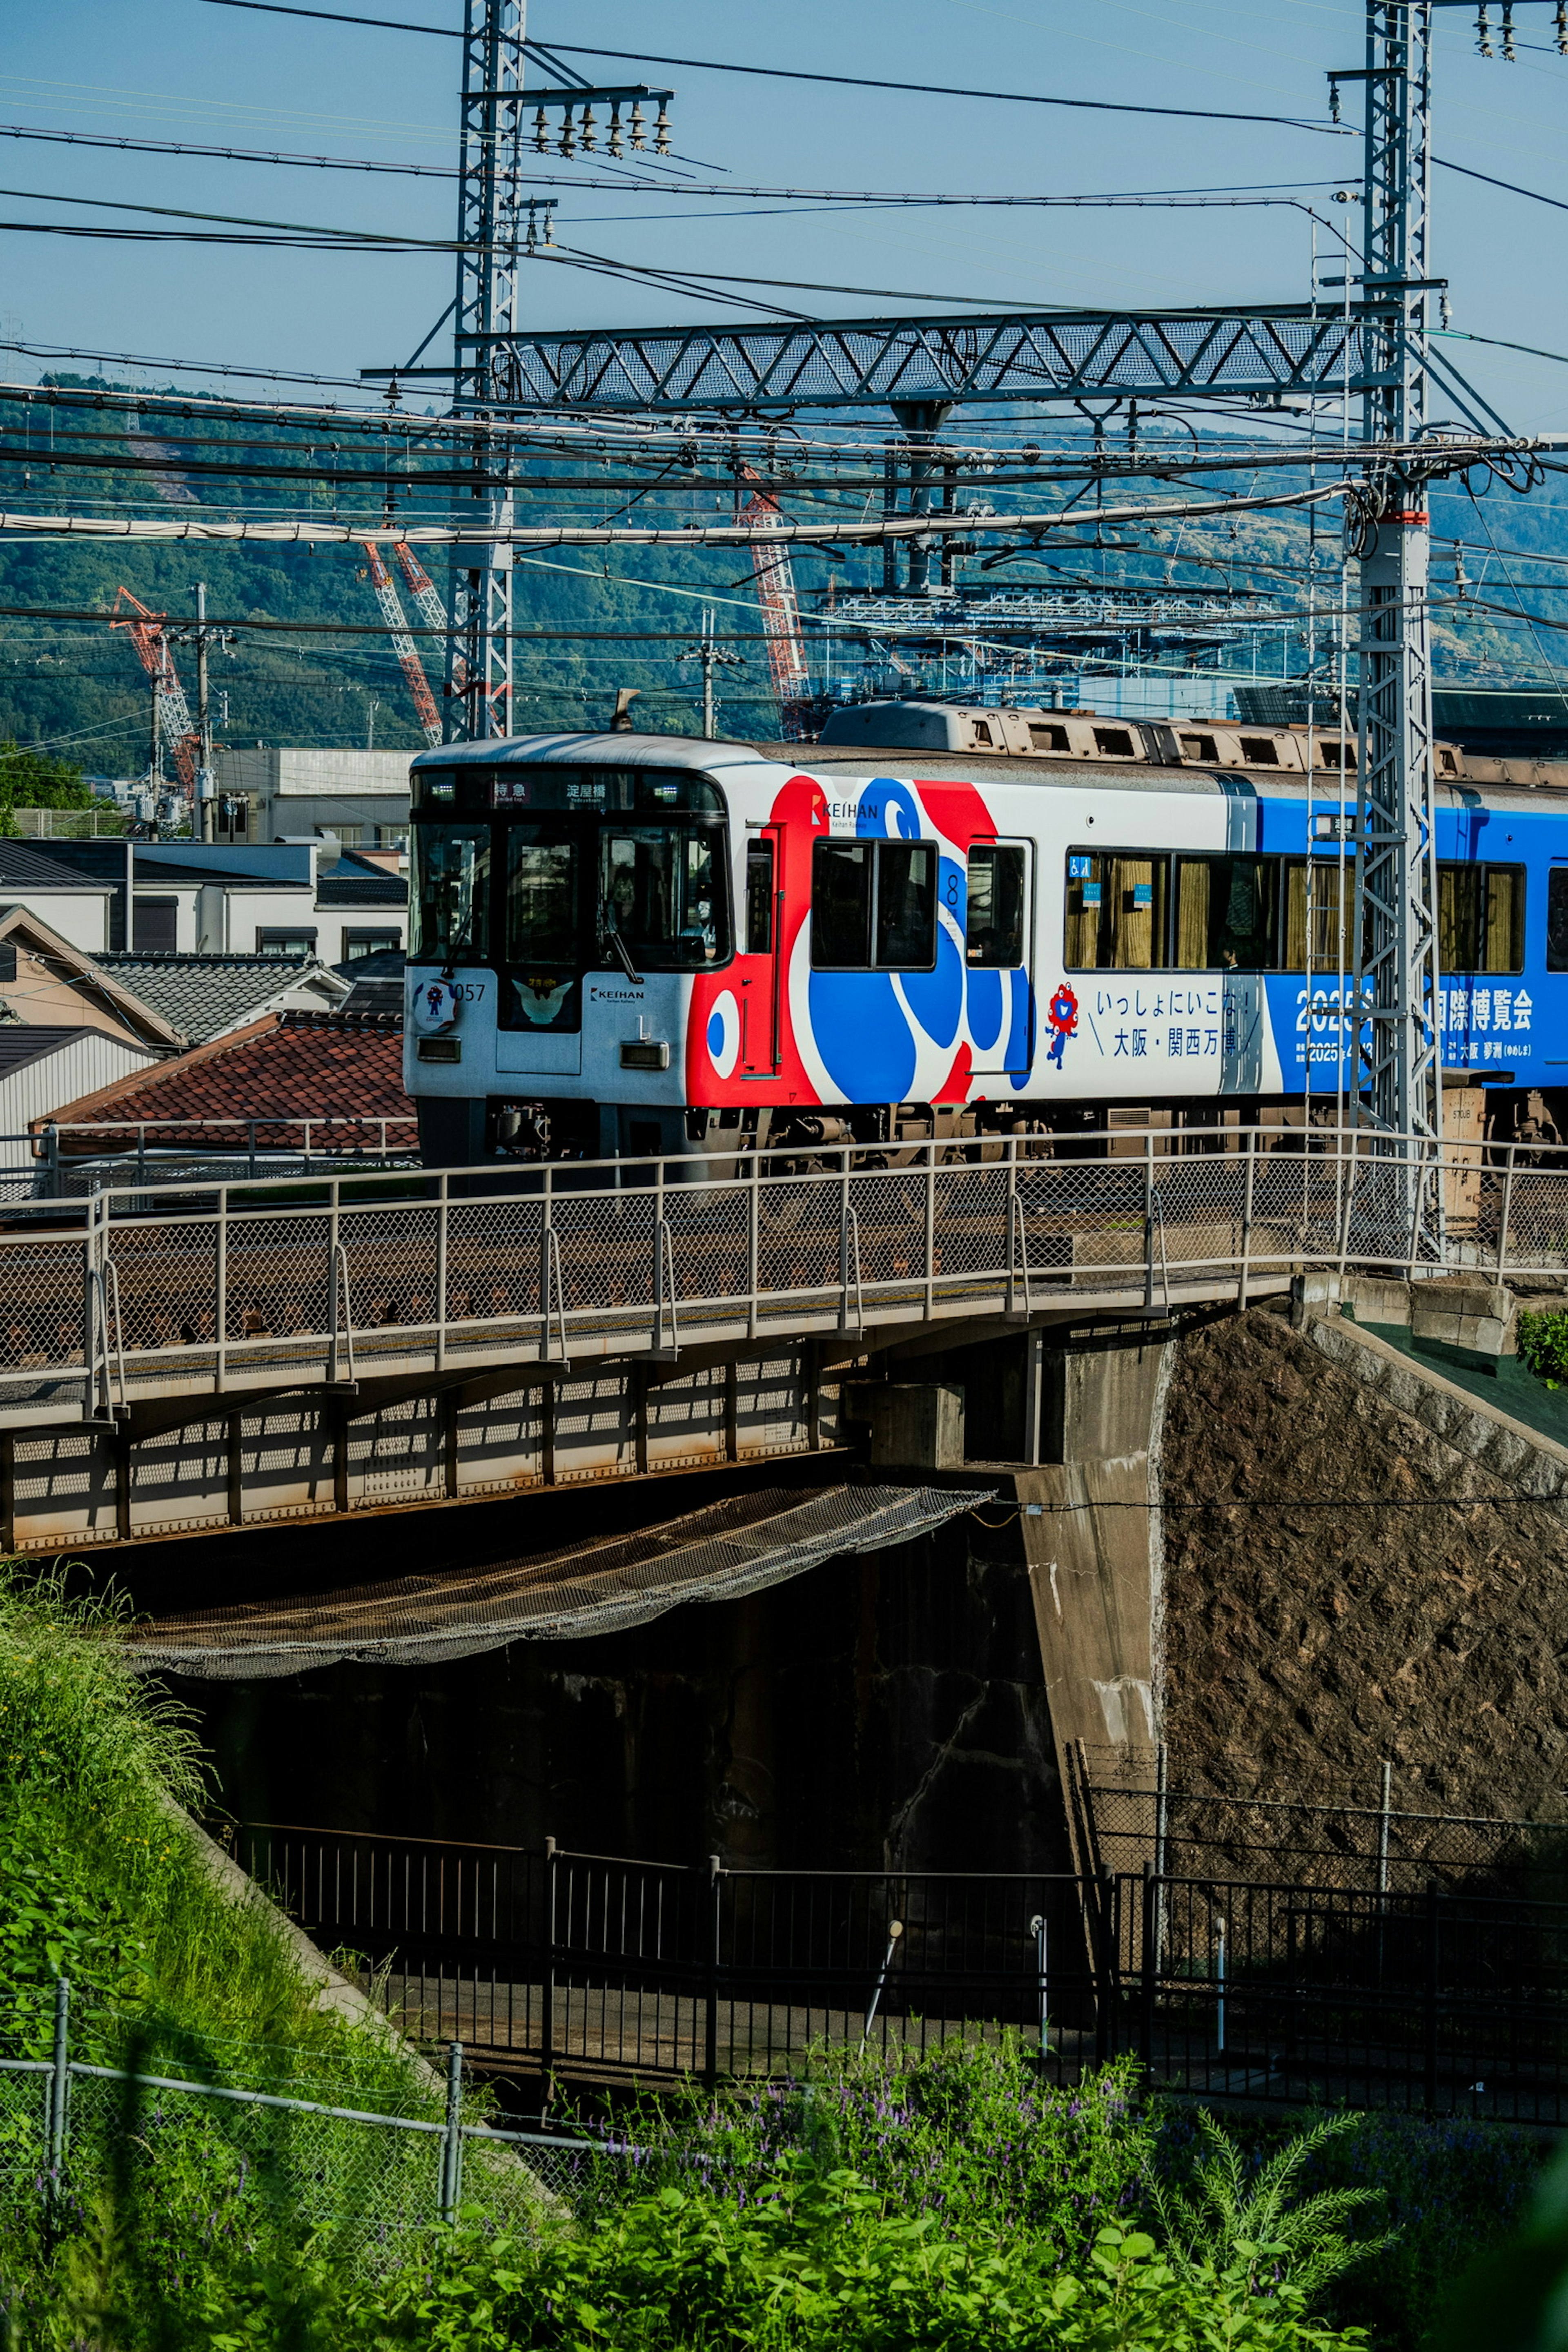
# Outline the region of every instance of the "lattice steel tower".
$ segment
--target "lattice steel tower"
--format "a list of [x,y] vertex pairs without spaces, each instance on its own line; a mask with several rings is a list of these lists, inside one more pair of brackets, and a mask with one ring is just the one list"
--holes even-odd
[[[1430,530],[1425,499],[1426,473],[1418,464],[1393,462],[1371,477],[1361,545],[1359,665],[1360,778],[1351,959],[1369,1042],[1368,1102],[1373,1125],[1402,1134],[1433,1137],[1441,1133],[1438,939],[1428,593]],[[1363,299],[1372,345],[1373,383],[1363,395],[1363,429],[1367,441],[1415,442],[1425,432],[1428,279],[1431,10],[1426,0],[1368,0],[1365,68],[1333,79],[1363,79],[1365,95]],[[1359,1055],[1352,1045],[1351,1097],[1355,1101]]]
[[[521,236],[528,213],[522,187],[522,104],[526,0],[465,0],[454,347],[454,403],[483,424],[493,388],[493,337],[516,331]],[[511,730],[511,547],[503,540],[480,549],[458,549],[453,562],[446,728],[448,736],[480,740]],[[505,441],[489,438],[480,431],[474,436],[472,485],[457,501],[458,520],[507,530],[513,516],[510,460]]]

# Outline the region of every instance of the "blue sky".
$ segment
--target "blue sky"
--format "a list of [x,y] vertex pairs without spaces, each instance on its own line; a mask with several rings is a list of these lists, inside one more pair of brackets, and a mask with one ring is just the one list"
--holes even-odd
[[[661,12],[628,0],[535,0],[528,29],[540,39],[1076,96],[1325,118],[1324,68],[1358,62],[1363,12],[1328,0],[797,0],[788,12],[742,0],[690,0]],[[601,164],[552,159],[563,241],[622,259],[1017,305],[1298,299],[1308,287],[1311,223],[1290,206],[1122,211],[767,212],[751,200],[668,197],[574,194]],[[195,0],[8,0],[0,80],[0,123],[447,165],[454,144],[457,42],[254,15]],[[1180,121],[755,80],[576,59],[585,72],[673,83],[675,144],[706,183],[1047,194],[1289,182],[1336,219],[1328,190],[1359,176],[1360,142],[1248,123]],[[448,259],[123,245],[10,233],[0,267],[0,318],[39,341],[345,374],[407,356],[449,298]],[[0,219],[112,221],[58,201],[70,194],[436,236],[452,232],[451,184],[75,149],[0,138]],[[1468,12],[1441,11],[1436,152],[1567,200],[1568,62],[1551,54],[1552,9],[1520,5],[1518,63],[1478,59]],[[1562,256],[1568,215],[1438,172],[1433,263],[1452,279],[1456,327],[1568,352]],[[524,278],[526,320],[543,326],[640,323],[742,312],[540,262]],[[1568,434],[1568,366],[1455,344],[1448,350],[1519,430]],[[787,294],[790,306],[843,315],[914,306],[880,296]],[[388,13],[434,26],[456,22],[455,0],[389,0]]]

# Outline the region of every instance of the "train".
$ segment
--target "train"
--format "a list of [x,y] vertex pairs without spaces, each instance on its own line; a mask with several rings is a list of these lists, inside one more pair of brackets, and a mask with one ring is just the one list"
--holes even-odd
[[[411,896],[405,1052],[426,1163],[668,1157],[1018,1133],[1069,1136],[1129,1121],[1187,1125],[1336,1117],[1359,1080],[1344,970],[1357,746],[1348,732],[1019,708],[982,709],[910,698],[841,709],[810,745],[621,732],[547,734],[436,746],[412,761]],[[1436,840],[1442,1057],[1455,1131],[1528,1143],[1568,1137],[1568,763],[1482,758],[1439,743]]]

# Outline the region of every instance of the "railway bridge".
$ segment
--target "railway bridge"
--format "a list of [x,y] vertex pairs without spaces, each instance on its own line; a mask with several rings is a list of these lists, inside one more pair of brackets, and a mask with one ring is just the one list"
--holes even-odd
[[0,1545],[14,1554],[82,1554],[289,1521],[379,1514],[819,1455],[822,1484],[888,1474],[1000,1487],[1020,1511],[1057,1731],[1145,1748],[1152,1737],[1151,1599],[1159,1494],[1152,1460],[1176,1319],[1371,1274],[1485,1284],[1525,1276],[1568,1287],[1568,1154],[1373,1137],[1365,1129],[1226,1128],[826,1150],[811,1156],[485,1167],[115,1189],[12,1214],[0,1238]]

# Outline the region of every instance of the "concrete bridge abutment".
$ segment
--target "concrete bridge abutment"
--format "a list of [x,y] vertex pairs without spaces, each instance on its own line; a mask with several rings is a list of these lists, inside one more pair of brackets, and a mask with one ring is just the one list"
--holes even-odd
[[1159,1463],[1161,1428],[1177,1347],[1172,1328],[1139,1320],[1072,1334],[1062,1343],[1043,1342],[1040,1463],[1014,1474],[1054,1742],[1065,1788],[1086,1750],[1144,1786],[1153,1772],[1158,1735],[1162,1567]]

